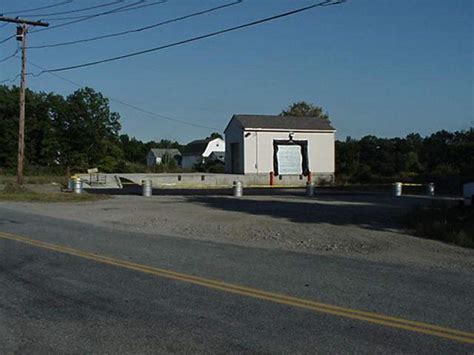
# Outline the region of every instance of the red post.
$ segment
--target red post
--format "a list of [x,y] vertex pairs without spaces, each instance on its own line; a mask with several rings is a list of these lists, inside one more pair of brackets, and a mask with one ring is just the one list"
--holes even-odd
[[269,174],[269,185],[272,186],[274,185],[274,174],[272,170]]
[[307,182],[311,182],[311,178],[312,180],[311,176],[311,172],[308,172],[307,178]]

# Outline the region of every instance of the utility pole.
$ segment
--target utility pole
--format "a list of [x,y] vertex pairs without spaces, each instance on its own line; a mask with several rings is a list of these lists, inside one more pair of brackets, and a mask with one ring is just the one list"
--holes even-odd
[[16,31],[16,37],[17,41],[20,41],[21,53],[21,68],[20,83],[19,116],[18,150],[17,179],[17,184],[22,185],[24,180],[23,167],[24,169],[24,142],[25,120],[25,101],[26,79],[26,36],[28,28],[28,25],[33,26],[41,26],[46,27],[50,24],[39,21],[32,21],[16,18],[12,18],[0,16],[0,21],[14,23],[18,24]]

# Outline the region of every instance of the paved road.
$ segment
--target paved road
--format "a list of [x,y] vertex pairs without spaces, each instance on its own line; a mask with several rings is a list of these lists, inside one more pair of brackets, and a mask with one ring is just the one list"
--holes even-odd
[[470,353],[474,351],[473,317],[474,301],[474,282],[471,271],[430,270],[337,257],[331,257],[243,247],[163,236],[157,237],[94,227],[86,224],[50,218],[0,208],[0,265],[0,353],[59,353],[240,352],[271,352],[338,353],[368,352],[439,353]]

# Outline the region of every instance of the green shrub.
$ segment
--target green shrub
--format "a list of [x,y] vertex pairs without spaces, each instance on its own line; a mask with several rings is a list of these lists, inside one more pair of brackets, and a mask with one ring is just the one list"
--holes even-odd
[[466,247],[474,248],[474,208],[460,205],[451,207],[442,202],[438,202],[430,206],[418,207],[408,215],[407,220],[409,228],[413,229],[416,235],[425,238],[438,240]]

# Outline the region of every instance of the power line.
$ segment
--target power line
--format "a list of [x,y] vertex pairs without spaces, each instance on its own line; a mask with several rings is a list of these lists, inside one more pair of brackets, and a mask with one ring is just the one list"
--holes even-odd
[[[0,85],[1,84],[9,82],[13,82],[18,79],[21,75],[22,74],[18,74],[14,77],[9,79],[7,79],[0,81]],[[27,73],[27,75],[32,75],[29,73]]]
[[45,72],[58,72],[65,71],[87,67],[124,59],[141,55],[169,48],[174,47],[193,42],[216,36],[226,33],[257,25],[306,11],[318,7],[336,5],[345,2],[346,0],[333,1],[331,0],[326,0],[315,4],[276,15],[236,26],[213,32],[204,35],[198,36],[172,43],[136,52],[134,52],[118,56],[75,65],[45,70],[37,75],[40,75]]
[[[122,11],[131,8],[135,9],[135,6],[143,3],[148,0],[138,0],[138,1],[113,9],[107,11],[89,15],[84,16],[76,20],[71,21],[51,26],[48,28],[40,29],[35,31],[31,31],[31,33],[37,33],[42,31],[49,30],[81,22],[87,20],[115,13],[124,12]],[[161,4],[167,2],[167,0],[159,0],[156,4]]]
[[48,48],[55,47],[71,45],[88,42],[109,38],[116,37],[148,30],[161,26],[172,23],[184,20],[189,18],[194,17],[213,12],[218,10],[236,5],[242,3],[243,0],[238,0],[233,2],[190,14],[150,25],[129,30],[113,33],[105,35],[92,37],[73,41],[56,43],[47,45],[30,46],[29,48],[32,49]]
[[[96,5],[78,9],[74,9],[70,10],[57,12],[42,14],[37,14],[29,15],[29,17],[40,17],[42,18],[48,16],[54,16],[67,14],[74,13],[82,12],[99,8],[101,8],[117,4],[118,3],[124,2],[126,0],[114,0],[114,1],[103,4]],[[62,18],[55,18],[55,20],[59,20]],[[70,18],[65,18],[68,19]],[[47,19],[42,19],[45,20]]]
[[[220,130],[220,128],[213,127],[199,124],[188,121],[175,118],[144,109],[135,105],[125,102],[125,101],[110,97],[108,97],[110,101],[114,102],[152,116],[162,119],[186,125],[204,129],[209,130]],[[74,81],[67,78],[56,73],[48,73],[54,76],[77,87],[82,88],[86,86]],[[31,65],[41,70],[45,70],[45,68],[28,60],[27,62]],[[32,74],[33,77],[40,76],[37,74]]]
[[58,3],[30,9],[5,12],[1,13],[4,15],[13,14],[17,14],[28,15],[29,12],[33,12],[35,11],[42,10],[50,8],[58,7],[64,5],[74,2],[76,0],[68,0]]
[[[87,15],[76,20],[63,23],[52,26],[42,29],[30,31],[30,33],[36,33],[41,32],[45,30],[49,30],[58,28],[85,21],[91,19],[106,15],[118,13],[128,11],[139,9],[148,6],[153,6],[165,3],[169,0],[160,0],[156,2],[149,4],[139,5],[143,3],[148,0],[139,0],[133,3],[107,11],[91,15]],[[0,41],[0,45],[4,43],[15,37],[15,34],[7,37]]]
[[19,47],[17,46],[16,50],[10,55],[5,57],[1,59],[0,58],[0,63],[6,62],[7,61],[12,58],[16,56],[16,55],[19,51]]
[[[114,13],[119,13],[124,12],[131,11],[147,7],[149,7],[161,4],[168,1],[169,0],[165,0],[163,1],[159,1],[151,3],[141,5],[137,3],[136,4],[132,4],[130,8],[121,9],[117,11],[114,11]],[[79,16],[74,16],[59,18],[51,18],[48,20],[53,21],[59,20],[78,19],[87,17],[87,15],[81,15]],[[140,3],[144,3],[145,2],[149,0],[141,0]]]

